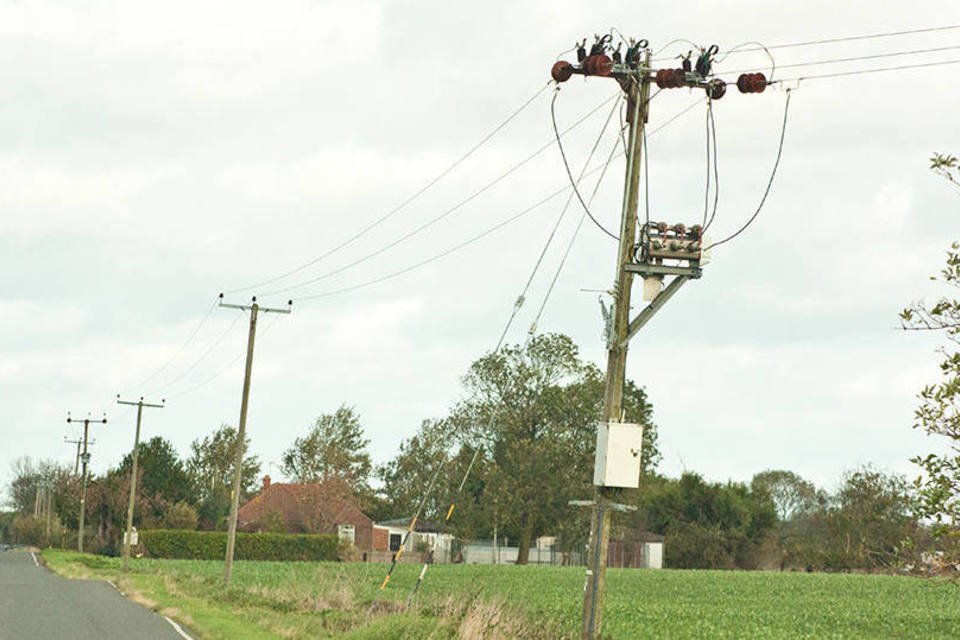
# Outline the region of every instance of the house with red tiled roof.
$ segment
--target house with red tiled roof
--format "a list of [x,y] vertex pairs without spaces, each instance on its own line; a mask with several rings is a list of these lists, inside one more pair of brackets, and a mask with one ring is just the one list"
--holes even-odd
[[[262,492],[239,508],[238,525],[244,531],[276,530],[279,524],[287,533],[330,533],[350,541],[360,550],[369,550],[386,546],[385,540],[375,546],[373,521],[362,512],[353,499],[348,486],[342,481],[334,478],[315,483],[272,483],[269,476],[264,476]],[[381,537],[386,537],[381,530]]]

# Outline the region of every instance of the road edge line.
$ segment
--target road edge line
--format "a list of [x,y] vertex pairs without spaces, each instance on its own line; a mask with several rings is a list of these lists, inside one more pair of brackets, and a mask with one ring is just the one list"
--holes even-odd
[[180,636],[186,640],[193,640],[183,629],[179,624],[170,618],[166,616],[161,614],[164,619],[169,623]]
[[[194,640],[189,634],[188,635],[179,624],[169,617],[158,612],[154,611],[155,614],[167,621],[184,640]],[[113,581],[107,580],[105,581],[117,591],[120,595],[129,600],[127,594],[121,590],[119,588]]]

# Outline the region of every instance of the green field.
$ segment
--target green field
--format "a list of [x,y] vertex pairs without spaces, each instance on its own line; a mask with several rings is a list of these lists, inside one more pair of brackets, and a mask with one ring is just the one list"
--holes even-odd
[[[187,624],[198,638],[230,639],[347,637],[352,638],[561,638],[578,636],[583,568],[437,565],[432,567],[413,611],[403,612],[401,607],[421,567],[412,565],[399,566],[373,616],[366,612],[386,569],[383,565],[328,563],[236,562],[233,587],[222,587],[222,562],[136,560],[128,580],[119,579],[119,560],[66,552],[46,552],[42,555],[52,568],[68,576],[111,579],[149,605]],[[753,572],[653,570],[610,570],[603,637],[618,638],[960,638],[960,586],[946,581],[887,576]]]

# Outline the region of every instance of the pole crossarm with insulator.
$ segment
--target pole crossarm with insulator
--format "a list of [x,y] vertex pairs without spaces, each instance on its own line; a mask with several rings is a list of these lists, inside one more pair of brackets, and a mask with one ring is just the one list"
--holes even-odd
[[107,424],[107,419],[105,415],[100,419],[93,419],[87,418],[79,420],[72,418],[68,411],[67,423],[81,422],[84,425],[82,443],[83,443],[80,459],[82,467],[81,482],[81,490],[78,523],[78,551],[82,553],[83,549],[85,518],[85,510],[86,490],[88,478],[88,467],[91,456],[88,450],[89,442],[89,427],[91,423]]
[[228,530],[224,574],[224,584],[228,586],[231,580],[234,556],[243,460],[245,451],[246,425],[257,322],[259,313],[272,313],[291,314],[293,301],[289,300],[286,308],[273,308],[260,306],[254,296],[250,305],[224,303],[221,292],[219,307],[250,311],[250,317],[245,369],[240,414],[235,452],[230,511],[228,519]]
[[143,407],[152,408],[164,408],[166,400],[162,400],[160,404],[145,402],[142,396],[136,401],[122,400],[118,393],[116,402],[121,405],[136,406],[137,410],[134,444],[131,455],[132,460],[131,469],[130,491],[128,505],[125,531],[122,548],[122,569],[125,574],[128,570],[128,566],[131,547],[133,543],[133,520],[136,497],[136,488],[138,476],[139,443],[140,437]]

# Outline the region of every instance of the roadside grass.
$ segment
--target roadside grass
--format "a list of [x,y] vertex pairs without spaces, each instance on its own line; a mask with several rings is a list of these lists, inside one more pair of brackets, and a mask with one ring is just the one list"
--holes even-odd
[[[222,562],[133,559],[129,575],[121,576],[119,559],[48,550],[42,555],[52,569],[67,576],[111,580],[134,598],[188,626],[198,638],[244,640],[248,638],[485,639],[527,638],[538,640],[578,637],[583,580],[583,568],[458,565],[433,565],[411,611],[402,607],[421,567],[414,565],[399,565],[373,615],[366,616],[386,569],[385,565],[351,563],[235,562],[233,584],[228,588],[222,585]],[[610,570],[604,618],[604,638],[960,638],[960,588],[953,582],[892,576],[716,571],[662,571]]]

